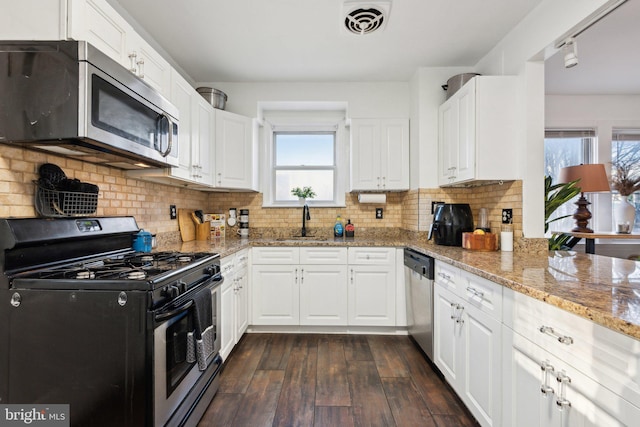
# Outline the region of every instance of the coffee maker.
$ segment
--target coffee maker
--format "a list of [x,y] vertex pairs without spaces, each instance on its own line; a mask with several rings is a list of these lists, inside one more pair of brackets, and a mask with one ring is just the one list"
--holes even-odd
[[462,246],[462,232],[472,232],[474,229],[474,224],[472,212],[469,204],[459,204],[443,203],[436,205],[433,219],[428,236],[429,241],[433,237],[436,244],[450,246]]

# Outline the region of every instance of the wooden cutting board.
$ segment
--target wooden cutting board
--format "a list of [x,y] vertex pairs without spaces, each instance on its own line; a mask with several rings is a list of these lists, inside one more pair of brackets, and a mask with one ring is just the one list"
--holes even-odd
[[191,213],[194,211],[187,209],[178,209],[178,218],[181,237],[184,242],[195,240],[196,236],[195,229],[195,225],[192,218]]

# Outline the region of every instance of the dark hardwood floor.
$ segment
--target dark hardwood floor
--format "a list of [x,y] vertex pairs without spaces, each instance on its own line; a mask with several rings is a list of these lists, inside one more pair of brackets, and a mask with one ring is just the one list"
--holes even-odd
[[199,427],[220,426],[420,426],[454,427],[478,425],[452,390],[436,372],[408,336],[349,335],[301,334],[245,334],[230,356],[221,375],[220,389],[201,420]]

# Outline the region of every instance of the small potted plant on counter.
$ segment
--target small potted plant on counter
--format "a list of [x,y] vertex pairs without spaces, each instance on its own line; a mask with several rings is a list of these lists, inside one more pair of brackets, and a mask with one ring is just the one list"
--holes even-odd
[[312,189],[311,187],[304,187],[301,189],[300,187],[296,187],[291,190],[291,194],[298,197],[302,205],[306,204],[306,199],[310,199],[315,198],[316,194]]

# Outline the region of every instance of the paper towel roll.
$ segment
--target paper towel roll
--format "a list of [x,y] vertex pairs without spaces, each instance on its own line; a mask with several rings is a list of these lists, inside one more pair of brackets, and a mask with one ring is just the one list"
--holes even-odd
[[367,203],[386,204],[386,194],[367,193],[363,193],[358,195],[358,199],[359,203]]

